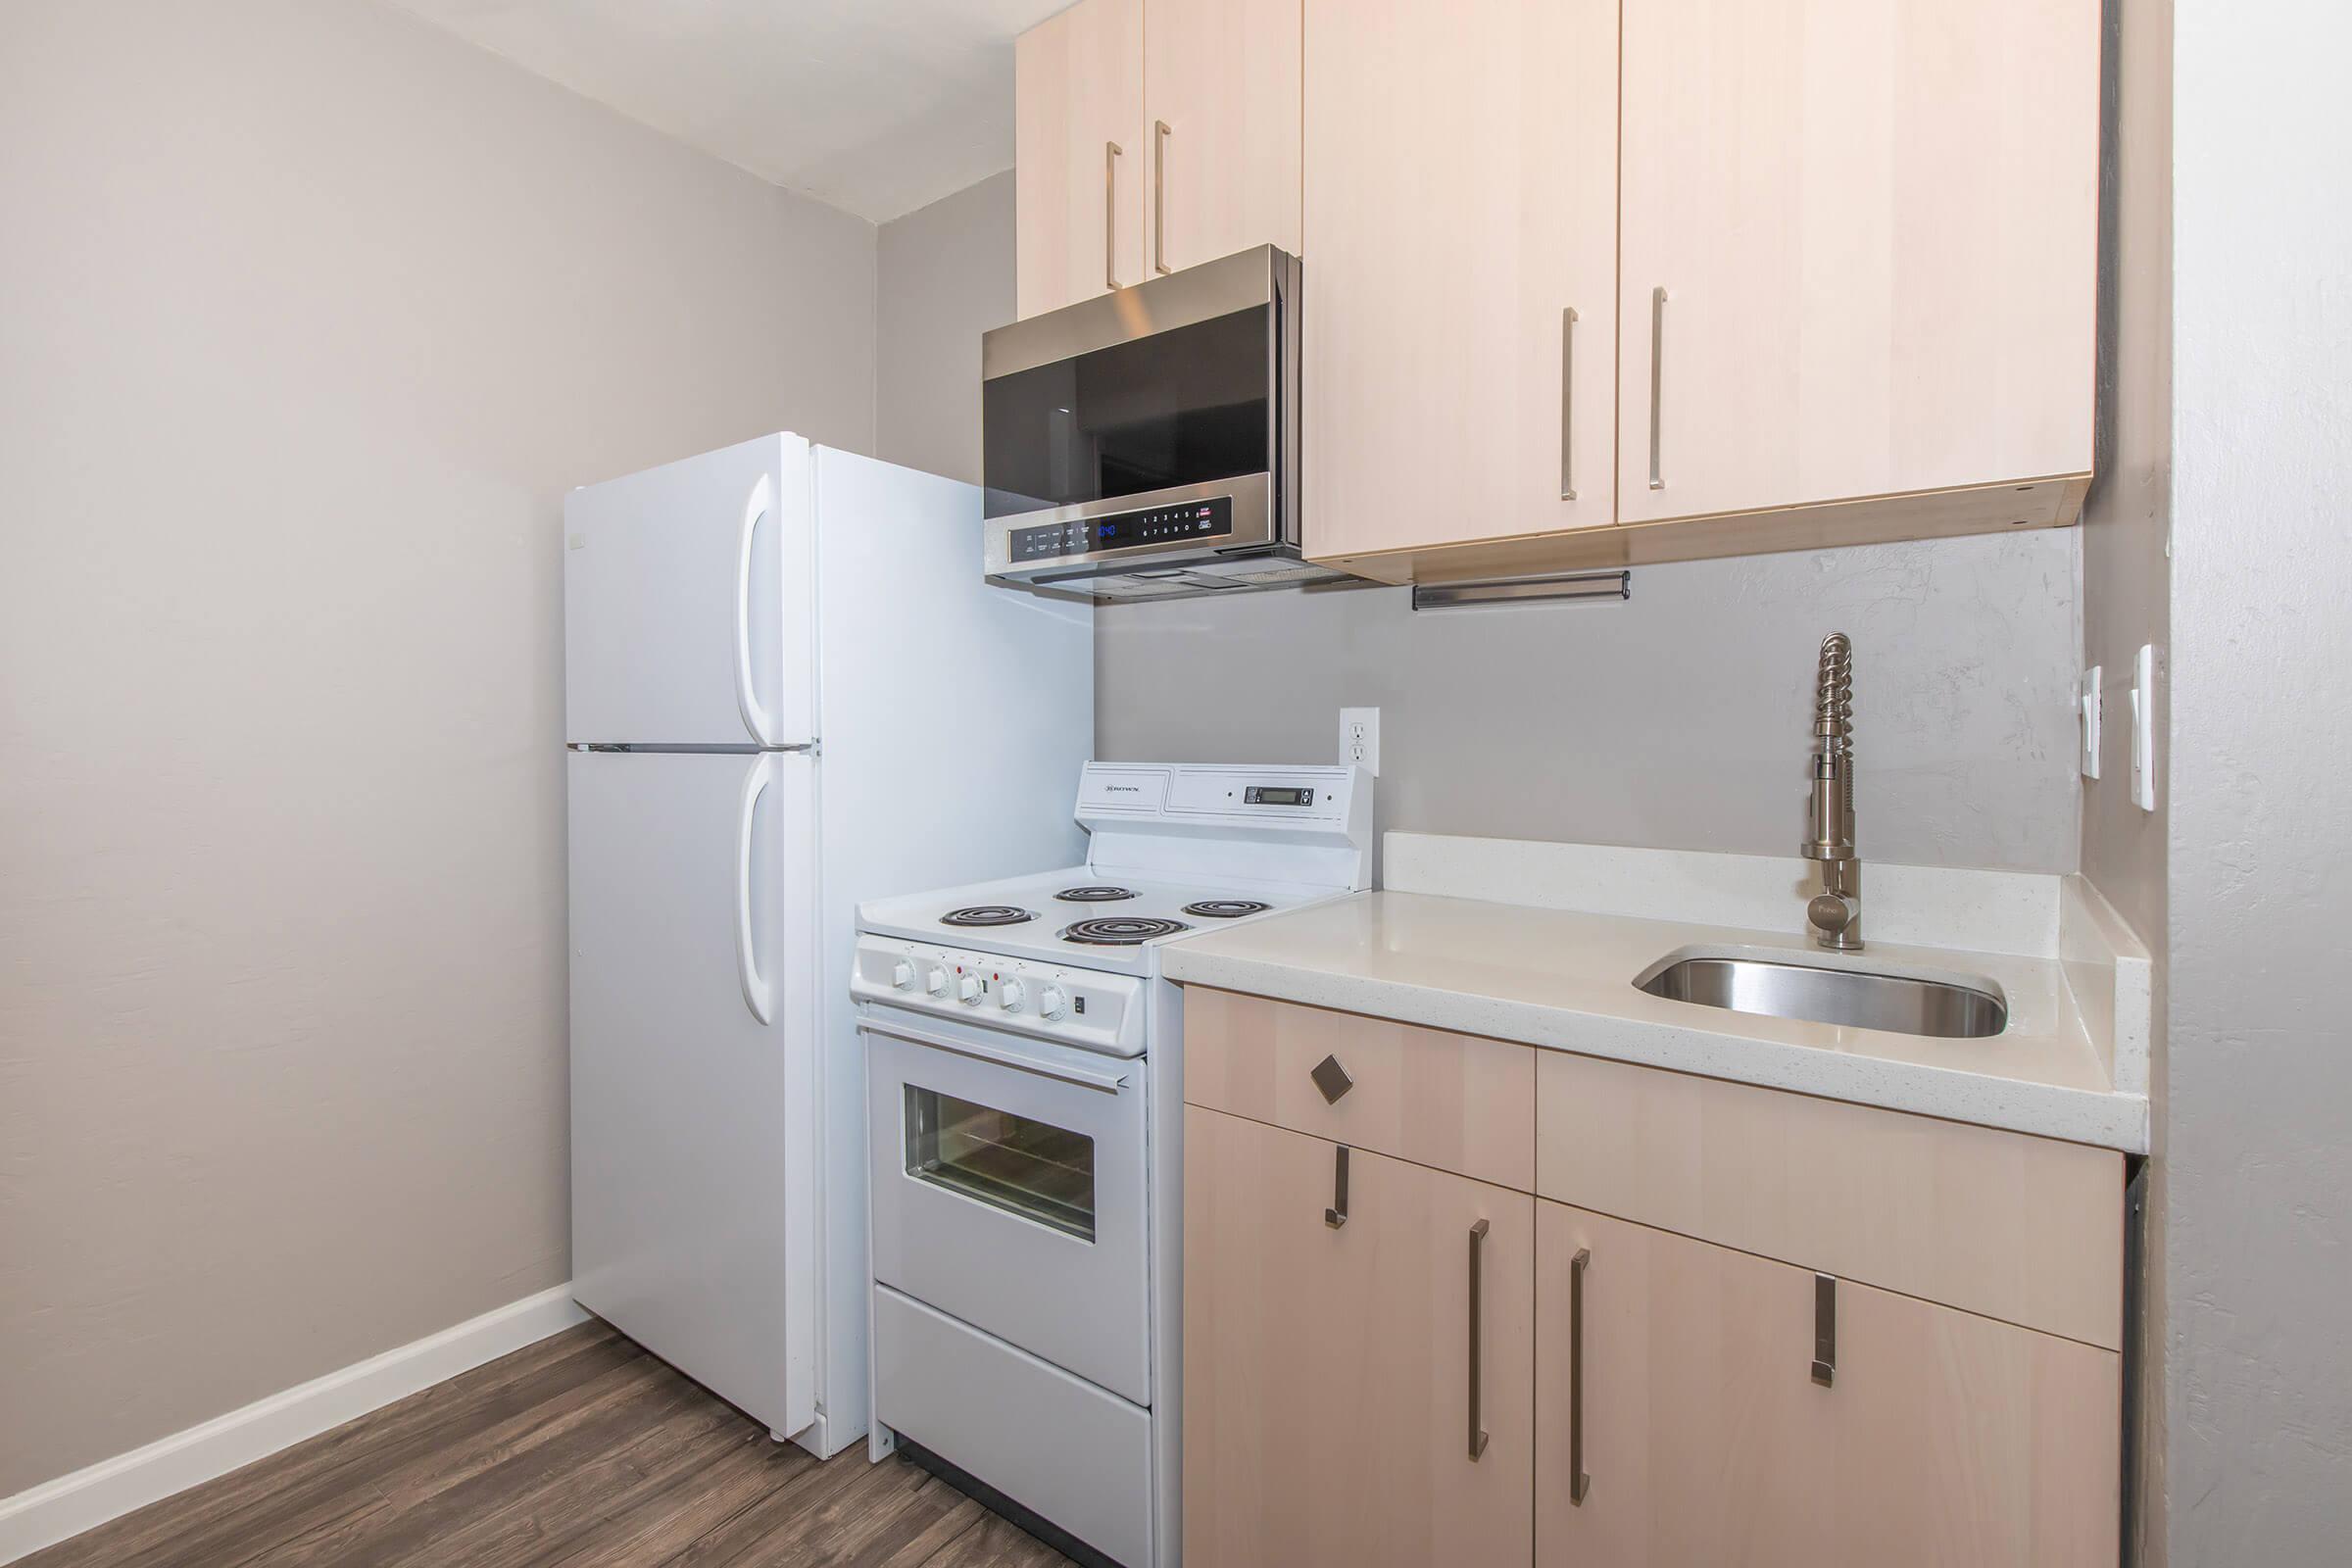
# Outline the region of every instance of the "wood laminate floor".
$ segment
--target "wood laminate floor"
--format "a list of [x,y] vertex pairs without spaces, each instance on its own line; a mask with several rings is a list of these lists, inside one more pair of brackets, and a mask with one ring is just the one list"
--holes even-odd
[[869,1466],[861,1444],[822,1464],[795,1446],[773,1443],[763,1429],[602,1323],[591,1321],[23,1560],[21,1568],[361,1568],[396,1564],[503,1568],[557,1564],[716,1568],[720,1565],[857,1565],[860,1568],[1047,1568],[1068,1560],[920,1469],[896,1460]]

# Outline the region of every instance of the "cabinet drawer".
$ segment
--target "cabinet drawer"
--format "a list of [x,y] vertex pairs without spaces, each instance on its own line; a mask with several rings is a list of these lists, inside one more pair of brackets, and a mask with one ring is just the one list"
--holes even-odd
[[[1533,1190],[1536,1173],[1536,1054],[1532,1048],[1195,986],[1185,989],[1185,1096],[1186,1102],[1520,1190]],[[1335,1057],[1348,1085],[1332,1101],[1317,1083],[1316,1068]]]
[[1614,1216],[2114,1349],[2121,1347],[2124,1176],[2119,1152],[1564,1053],[1543,1052],[1538,1066],[1538,1194]]

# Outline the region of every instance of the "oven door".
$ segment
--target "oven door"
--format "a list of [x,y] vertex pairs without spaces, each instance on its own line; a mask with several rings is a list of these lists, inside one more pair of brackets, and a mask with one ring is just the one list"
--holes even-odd
[[859,1018],[867,1049],[871,1159],[872,1266],[875,1280],[1142,1405],[1151,1403],[1144,1064],[955,1021],[928,1019],[875,1004]]

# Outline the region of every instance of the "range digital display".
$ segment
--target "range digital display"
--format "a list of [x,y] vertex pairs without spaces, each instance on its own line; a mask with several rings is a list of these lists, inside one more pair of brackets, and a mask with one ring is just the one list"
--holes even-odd
[[1232,498],[1221,496],[1180,505],[1013,530],[1008,536],[1009,558],[1013,564],[1109,552],[1149,544],[1171,544],[1229,535],[1233,532]]
[[1311,788],[1258,786],[1249,786],[1245,793],[1245,804],[1296,807],[1310,807],[1313,803],[1315,791]]

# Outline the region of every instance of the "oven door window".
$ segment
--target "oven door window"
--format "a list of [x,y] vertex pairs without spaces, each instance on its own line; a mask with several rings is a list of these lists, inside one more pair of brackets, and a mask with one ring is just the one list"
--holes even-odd
[[1096,1239],[1096,1152],[1093,1138],[1027,1117],[907,1083],[904,1122],[907,1175],[1090,1242]]

